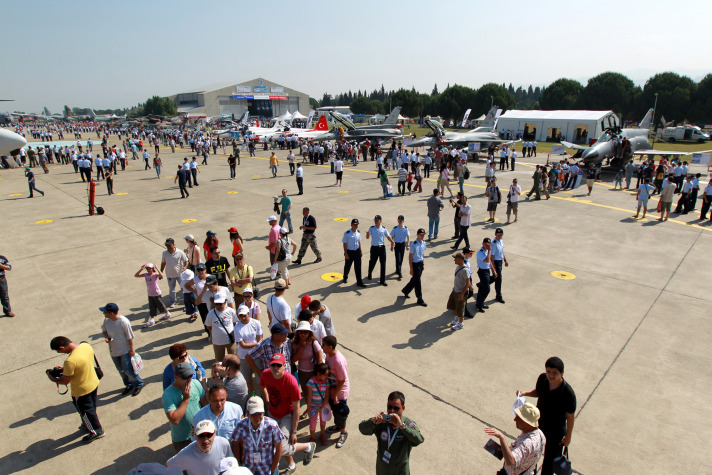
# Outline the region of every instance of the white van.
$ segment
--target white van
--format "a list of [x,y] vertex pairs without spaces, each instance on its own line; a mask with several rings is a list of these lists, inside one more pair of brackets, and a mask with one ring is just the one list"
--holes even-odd
[[692,141],[701,143],[710,139],[709,134],[704,133],[699,127],[691,125],[683,125],[685,126],[667,127],[662,130],[662,139],[670,142],[681,141]]

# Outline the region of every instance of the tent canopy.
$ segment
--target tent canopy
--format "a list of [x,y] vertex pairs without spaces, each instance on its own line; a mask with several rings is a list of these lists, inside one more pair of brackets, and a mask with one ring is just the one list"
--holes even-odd
[[306,116],[302,115],[299,111],[295,111],[291,118],[293,119],[291,120],[300,119],[306,119]]

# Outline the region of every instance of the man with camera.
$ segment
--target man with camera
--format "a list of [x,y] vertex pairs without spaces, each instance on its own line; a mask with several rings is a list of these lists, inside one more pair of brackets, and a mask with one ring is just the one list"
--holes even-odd
[[412,448],[422,443],[424,439],[415,423],[403,415],[405,408],[403,392],[395,391],[389,394],[387,404],[387,413],[382,412],[371,418],[363,421],[359,425],[360,432],[365,435],[376,435],[378,441],[376,471],[377,475],[404,474],[409,474],[409,455]]
[[105,433],[96,414],[97,398],[99,379],[94,367],[95,357],[92,347],[87,343],[76,344],[64,336],[57,336],[50,341],[50,348],[58,353],[69,354],[63,365],[46,371],[48,377],[52,382],[71,386],[71,393],[72,401],[80,415],[82,422],[81,429],[89,433],[81,439],[85,443],[90,443],[97,439],[104,437]]

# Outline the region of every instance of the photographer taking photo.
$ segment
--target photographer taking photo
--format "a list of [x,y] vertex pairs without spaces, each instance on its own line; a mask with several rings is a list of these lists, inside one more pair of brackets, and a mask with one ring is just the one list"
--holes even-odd
[[75,344],[65,336],[57,336],[50,341],[50,348],[58,353],[69,355],[62,366],[58,366],[51,370],[47,370],[48,380],[58,384],[70,385],[72,401],[82,420],[81,429],[87,431],[88,435],[82,438],[83,443],[90,443],[97,439],[104,437],[105,433],[96,414],[97,396],[99,381],[94,365],[96,361],[92,347],[87,343]]

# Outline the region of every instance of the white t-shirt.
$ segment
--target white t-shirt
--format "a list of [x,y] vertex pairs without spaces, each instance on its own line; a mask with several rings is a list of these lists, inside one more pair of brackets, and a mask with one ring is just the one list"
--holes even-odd
[[335,171],[338,172],[342,172],[343,170],[343,161],[339,159],[335,163]]
[[466,215],[460,217],[460,225],[463,226],[470,226],[471,224],[471,205],[468,203],[460,206],[460,213],[466,213]]
[[[214,294],[208,287],[203,295],[202,300],[208,307],[210,309],[214,308],[213,298],[216,294],[220,294],[226,297],[226,302],[228,305],[234,303],[234,299],[231,293],[227,287],[219,286],[218,290]],[[197,294],[200,295],[200,290]],[[196,282],[196,286],[198,285]],[[197,277],[194,278],[197,279]]]
[[267,300],[267,308],[272,318],[270,325],[287,320],[289,325],[291,325],[292,316],[291,313],[291,308],[283,297],[275,297],[274,295],[270,295]]
[[207,453],[203,453],[198,447],[197,442],[193,442],[183,449],[177,454],[168,460],[167,467],[177,467],[182,469],[189,475],[194,475],[219,474],[220,463],[224,458],[233,456],[230,443],[226,438],[216,435],[212,445],[211,450]]
[[226,345],[230,344],[229,337],[229,333],[233,332],[235,324],[238,323],[237,316],[233,308],[226,306],[224,310],[220,312],[215,309],[211,310],[206,317],[205,322],[205,326],[211,328],[211,340],[214,345]]
[[241,342],[250,343],[254,343],[257,341],[256,337],[263,334],[262,328],[260,322],[257,320],[250,318],[249,322],[245,324],[239,321],[235,324],[234,331],[235,340],[238,345],[237,348],[237,354],[241,361],[244,361],[245,356],[250,352],[252,348],[248,349],[243,348],[238,344]]
[[521,188],[519,185],[513,186],[515,185],[510,185],[510,189],[509,193],[511,194],[509,202],[514,203],[518,202],[520,195],[519,195],[513,191],[513,188],[517,188],[516,189],[520,194],[521,192]]

